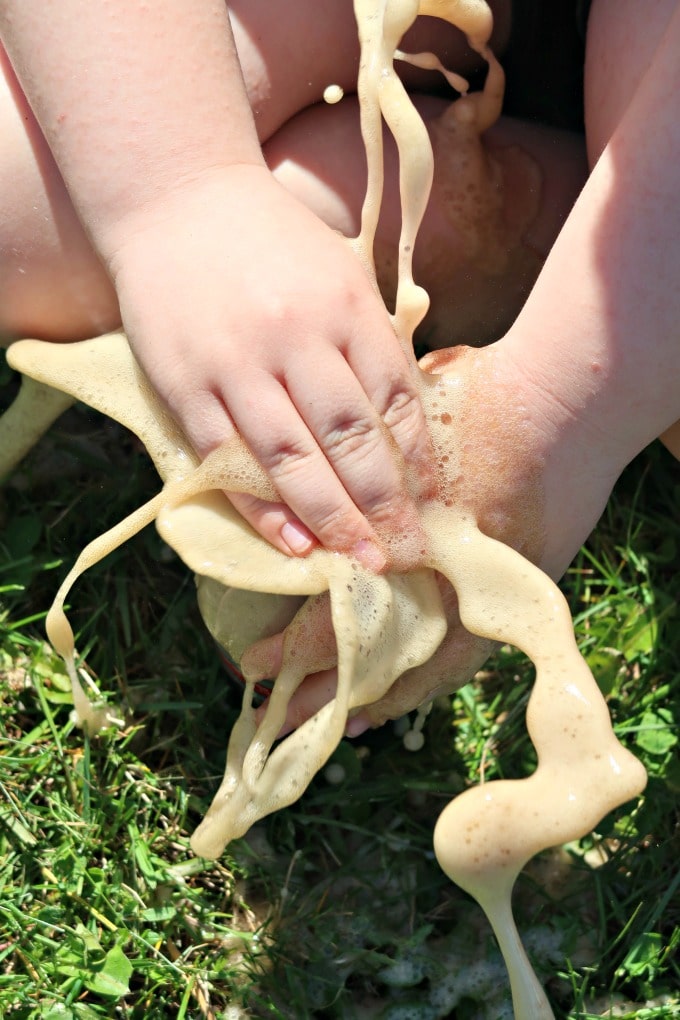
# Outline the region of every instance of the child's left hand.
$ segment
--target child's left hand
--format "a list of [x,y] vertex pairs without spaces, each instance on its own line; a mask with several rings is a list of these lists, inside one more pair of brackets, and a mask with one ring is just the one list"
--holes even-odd
[[[510,546],[558,580],[600,516],[617,475],[608,449],[599,461],[598,445],[589,425],[531,378],[531,372],[517,365],[504,341],[483,349],[454,348],[424,357],[421,367],[457,378],[451,411],[452,464],[457,450],[462,462],[456,477],[456,505],[472,510],[481,532]],[[402,675],[381,700],[364,708],[350,722],[348,734],[354,736],[368,728],[405,714],[437,694],[459,688],[475,674],[491,651],[491,642],[471,635],[460,623],[456,593],[443,576],[437,575],[449,629],[432,659]],[[335,695],[336,670],[310,674],[290,701],[284,733],[297,727]],[[261,664],[267,676],[275,676],[281,665],[283,638],[282,633],[250,647],[243,658],[249,669]],[[320,642],[326,642],[331,626],[330,609],[310,642],[309,663],[315,660]]]

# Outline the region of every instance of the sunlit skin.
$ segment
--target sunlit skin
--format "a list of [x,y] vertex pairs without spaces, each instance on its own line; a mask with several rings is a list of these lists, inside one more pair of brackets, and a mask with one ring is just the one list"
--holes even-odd
[[[623,167],[625,150],[648,153],[651,164],[639,178],[627,177],[626,206],[646,211],[641,219],[655,245],[637,244],[630,272],[648,297],[627,314],[637,288],[621,284],[616,317],[607,292],[606,251],[621,248],[608,202],[608,235],[596,232],[599,192],[613,190],[604,167],[580,198],[578,231],[565,234],[521,315],[494,350],[535,423],[533,449],[546,465],[543,476],[545,542],[540,564],[557,577],[595,521],[623,464],[653,436],[667,430],[678,417],[674,333],[676,289],[665,282],[676,279],[677,241],[655,226],[655,216],[663,220],[668,168],[677,165],[675,124],[666,125],[669,69],[654,51],[671,49],[677,27],[674,3],[656,3],[640,24],[631,5],[619,6],[599,0],[592,11],[586,72],[587,138],[591,165],[601,153]],[[329,32],[333,46],[300,46],[318,27],[302,3],[289,38],[278,26],[275,40],[269,38],[261,5],[233,6],[234,31],[258,131],[276,178],[332,226],[352,236],[358,229],[362,179],[357,117],[348,98],[332,109],[313,105],[295,117],[332,80],[350,92],[356,75],[356,41],[348,12]],[[78,221],[46,143],[11,74],[1,95],[0,115],[4,143],[0,157],[2,218],[0,319],[5,337],[32,335],[73,339],[115,325],[119,317],[115,294]],[[570,139],[516,123],[501,123],[486,136],[491,150],[517,145],[541,170],[543,201],[524,235],[525,246],[545,256],[581,183],[583,173],[577,147]],[[439,282],[427,276],[426,253],[440,245],[437,273],[446,262],[466,273],[457,236],[442,234],[440,209],[434,204],[426,215],[415,256],[416,274],[426,288]],[[588,294],[592,287],[582,285],[583,253],[594,253],[596,239],[601,298],[583,300],[583,322],[570,302],[568,319],[556,316],[568,281],[570,294]],[[388,169],[387,199],[376,242],[388,250],[398,230],[397,197]],[[402,44],[407,51],[427,50],[443,40],[440,28],[430,35],[426,18],[419,38]],[[439,316],[436,306],[431,313],[434,331],[463,340],[452,312]],[[462,60],[456,66],[465,74],[474,62],[453,29],[445,47]],[[318,701],[311,684],[291,703],[291,721],[305,717],[305,697]],[[609,336],[619,319],[628,324],[615,336],[622,353],[614,367],[608,350]],[[303,84],[290,58],[292,51],[309,53]],[[507,35],[507,9],[496,8],[500,50]],[[665,245],[665,258],[647,269],[648,254]],[[440,99],[422,100],[427,116],[435,116]],[[492,451],[498,437],[489,429],[484,432],[485,446]],[[504,309],[511,323],[518,310],[516,296]],[[493,517],[493,505],[503,494],[490,491],[487,512]],[[615,146],[607,142],[621,121]],[[654,148],[636,140],[654,136]],[[545,342],[545,322],[550,322],[550,343]],[[623,65],[627,74],[611,73]]]
[[[268,3],[235,3],[231,9],[234,35],[255,126],[246,124],[251,111],[233,99],[238,95],[228,41],[218,47],[221,4],[207,3],[188,17],[163,6],[152,48],[146,45],[136,5],[115,5],[115,25],[109,24],[107,5],[70,18],[66,6],[5,3],[0,6],[0,29],[38,116],[37,122],[6,62],[6,85],[0,96],[2,237],[0,276],[0,331],[7,335],[70,339],[95,334],[119,324],[121,295],[128,334],[147,373],[202,454],[229,435],[233,418],[295,512],[238,498],[239,508],[263,535],[286,552],[308,553],[313,534],[332,549],[373,538],[372,519],[398,533],[403,524],[398,455],[365,399],[368,394],[406,458],[426,457],[422,416],[409,384],[408,371],[380,302],[347,253],[303,208],[304,192],[296,205],[265,175],[257,142],[273,141],[296,114],[318,101],[330,80],[351,93],[356,83],[358,49],[351,4],[298,2],[287,22],[273,30]],[[426,20],[403,45],[414,52],[444,43],[458,67],[473,66],[461,33]],[[335,189],[352,184],[352,203],[344,215],[357,216],[363,163],[358,136]],[[548,217],[538,247],[546,252],[582,177],[577,156],[560,208]],[[154,60],[161,66],[166,95],[173,96],[173,112],[153,108],[159,97],[146,95],[143,80],[158,81]],[[230,178],[214,177],[215,145],[224,145]],[[315,137],[298,154],[301,179],[309,156],[320,149]],[[165,124],[167,152],[156,132],[147,138],[141,125]],[[508,17],[500,12],[497,42],[501,49],[508,36]],[[266,234],[272,223],[279,223],[283,255]],[[192,247],[196,255],[181,265],[168,252]],[[319,292],[310,293],[310,271],[301,264],[307,250]],[[245,279],[225,271],[230,249]],[[81,57],[89,68],[86,88],[73,61]],[[121,89],[119,67],[128,68],[129,91]],[[45,42],[40,58],[31,41],[37,33]],[[368,541],[359,551],[380,564]],[[131,138],[128,119],[135,119],[140,138]],[[262,405],[270,409],[274,427],[259,413]],[[78,130],[69,131],[78,104]],[[157,181],[155,191],[141,188],[149,179]],[[406,78],[424,77],[407,66]],[[316,388],[313,404],[308,397],[312,380]],[[75,196],[79,220],[68,196]],[[86,59],[92,46],[98,58]]]
[[[10,363],[117,416],[143,437],[168,484],[158,499],[88,548],[64,583],[47,621],[49,636],[68,664],[77,711],[87,728],[100,725],[100,714],[84,700],[74,667],[72,635],[60,607],[76,574],[145,522],[157,517],[160,531],[193,569],[236,587],[257,577],[274,591],[312,594],[286,630],[281,668],[263,717],[257,722],[246,695],[242,715],[231,736],[224,784],[192,842],[197,853],[213,856],[263,814],[296,798],[331,752],[343,732],[350,711],[380,700],[409,667],[425,667],[455,619],[444,613],[433,567],[453,585],[464,630],[483,638],[509,641],[526,651],[537,665],[537,679],[527,718],[540,762],[530,781],[492,784],[453,803],[440,818],[435,839],[436,854],[446,872],[480,900],[495,928],[510,971],[516,1016],[550,1017],[550,1008],[524,956],[512,919],[509,899],[517,872],[533,853],[555,841],[579,837],[607,810],[641,790],[645,775],[614,739],[603,699],[576,649],[566,604],[548,578],[507,547],[483,535],[480,524],[499,536],[504,518],[475,512],[459,481],[481,476],[482,460],[467,461],[471,439],[479,435],[467,398],[470,355],[451,351],[429,358],[430,375],[412,366],[412,377],[429,427],[434,473],[428,494],[421,494],[419,462],[404,464],[403,483],[414,499],[418,514],[397,544],[388,532],[385,538],[395,573],[379,576],[352,560],[317,552],[297,580],[282,581],[296,564],[285,559],[268,567],[234,518],[231,540],[220,534],[217,504],[194,503],[201,492],[221,485],[269,500],[271,486],[257,475],[251,453],[239,448],[217,450],[199,466],[189,444],[170,426],[149,390],[140,390],[127,347],[120,338],[104,337],[91,346],[42,350],[29,342],[15,346]],[[360,235],[352,244],[370,273],[382,188],[382,145],[374,121],[383,114],[395,135],[400,155],[401,232],[394,327],[407,359],[413,331],[426,308],[427,296],[412,278],[412,253],[432,175],[432,155],[425,130],[401,85],[383,89],[381,72],[360,84],[363,135],[370,171]],[[336,696],[266,758],[284,720],[289,699],[306,674],[332,665],[337,655],[338,671]],[[497,402],[501,433],[525,439],[528,422],[526,408],[503,395]],[[362,41],[362,68],[385,60],[374,24],[367,35],[369,5],[359,0],[356,7]],[[527,455],[529,504],[521,515],[525,526],[540,522],[540,464]],[[453,106],[454,119],[470,122],[494,95],[497,83],[490,72],[484,91],[469,112],[466,96]],[[503,375],[486,368],[487,401]],[[537,558],[542,544],[541,529],[525,551]],[[597,756],[605,761],[604,773],[593,786],[592,775]],[[499,486],[506,463],[494,457],[495,484]],[[116,351],[119,363],[106,370],[106,359]],[[410,694],[424,695],[413,675]],[[534,809],[535,822],[529,824],[527,797]],[[80,371],[75,370],[81,350],[87,352]],[[457,836],[469,832],[466,849]],[[220,550],[229,550],[223,569]]]
[[[539,287],[493,353],[534,422],[532,450],[546,465],[543,474],[545,540],[540,565],[558,577],[596,520],[623,464],[654,435],[665,431],[678,418],[674,332],[663,323],[674,320],[675,289],[664,282],[675,278],[676,243],[659,230],[657,247],[665,242],[668,255],[655,267],[649,301],[640,302],[616,342],[632,350],[630,359],[623,348],[619,362],[629,373],[610,372],[605,353],[612,324],[611,301],[583,301],[589,321],[585,329],[571,305],[569,321],[556,319],[567,281],[574,277],[569,294],[589,293],[578,281],[584,252],[593,251],[597,206],[595,186],[585,190],[579,208],[584,241],[560,238],[559,257],[551,259]],[[310,46],[318,25],[301,3],[289,37],[278,26],[275,40],[267,33],[263,7],[233,5],[234,31],[258,131],[275,176],[333,227],[350,236],[358,231],[363,182],[357,115],[350,97],[335,107],[313,106],[294,116],[332,80],[350,92],[356,75],[356,37],[348,11],[333,28],[323,20],[334,45]],[[1,245],[0,320],[5,337],[29,335],[75,339],[117,324],[119,316],[114,292],[79,223],[41,132],[10,74],[9,85],[0,95],[0,121],[4,142],[0,158]],[[674,3],[656,3],[640,24],[631,5],[617,6],[614,18],[610,3],[599,0],[592,11],[586,72],[587,138],[591,165],[606,148],[613,130],[627,114],[612,154],[629,149],[657,155],[644,183],[628,179],[626,187],[654,194],[654,173],[661,178],[657,198],[645,219],[652,235],[655,215],[664,218],[664,167],[674,167],[675,124],[664,127],[664,64],[654,57],[657,46],[672,47],[677,20]],[[514,122],[500,123],[485,136],[492,151],[516,146],[534,161],[542,176],[542,201],[523,238],[528,249],[546,255],[584,178],[577,144],[568,137]],[[415,255],[415,274],[427,289],[441,288],[441,265],[452,265],[451,290],[456,291],[456,273],[469,278],[458,236],[441,231],[441,206],[437,207],[439,179],[435,176],[434,203],[426,214]],[[474,63],[454,29],[447,38],[424,18],[420,36],[402,43],[412,53],[442,42],[465,74]],[[395,156],[388,146],[386,196],[375,247],[388,251],[399,233],[398,198],[389,166]],[[441,311],[435,305],[429,318],[440,342],[448,331],[458,341],[469,339],[452,310]],[[311,683],[290,704],[290,724],[303,718],[322,697]],[[504,494],[489,486],[487,513],[493,518],[494,502],[513,505],[512,485]],[[638,244],[634,264],[635,281],[645,281],[646,248]],[[499,50],[507,37],[507,9],[495,9]],[[294,71],[293,51],[309,53],[303,81]],[[658,351],[639,368],[642,334]],[[420,101],[428,120],[442,108],[439,98]],[[519,306],[512,293],[502,311],[512,323]],[[483,425],[484,447],[492,452],[499,436]],[[655,148],[636,144],[637,135],[659,139]],[[427,263],[427,254],[435,245],[441,254],[435,263]],[[551,343],[544,342],[546,321],[551,322]],[[641,78],[646,93],[633,104]],[[639,323],[646,313],[652,325],[645,329]],[[592,350],[584,343],[585,337],[597,338]],[[617,428],[624,407],[627,421]],[[620,319],[627,316],[625,294]],[[623,65],[627,74],[611,73]],[[665,301],[651,298],[659,290]],[[480,408],[488,403],[481,391]]]
[[[410,527],[398,536],[394,513],[383,514],[354,550],[355,561],[330,557],[321,573],[330,589],[334,627],[329,628],[329,601],[312,597],[287,629],[282,645],[275,638],[243,658],[246,674],[257,673],[257,654],[275,672],[281,647],[282,667],[271,699],[259,721],[247,704],[232,737],[224,787],[194,839],[197,852],[211,856],[258,817],[297,796],[342,733],[350,711],[379,702],[383,715],[416,703],[437,688],[433,654],[448,627],[443,645],[457,666],[473,670],[465,648],[449,639],[457,631],[518,644],[537,663],[537,682],[527,721],[540,758],[536,774],[522,783],[493,784],[456,802],[442,815],[434,843],[442,867],[481,901],[494,925],[511,972],[516,1015],[549,1017],[550,1009],[523,956],[511,918],[508,899],[519,867],[539,848],[586,832],[602,813],[640,790],[645,776],[613,738],[604,705],[587,670],[579,668],[566,608],[551,583],[509,548],[484,536],[501,537],[559,575],[568,542],[551,544],[549,479],[561,438],[572,453],[579,447],[586,478],[598,456],[616,474],[644,442],[671,428],[677,417],[677,347],[668,340],[672,319],[656,299],[664,287],[663,270],[644,282],[652,292],[635,293],[638,269],[659,245],[677,269],[677,241],[662,216],[673,184],[667,165],[641,154],[644,134],[651,126],[678,148],[667,97],[678,83],[676,60],[680,15],[661,4],[667,23],[641,82],[611,118],[612,138],[589,131],[590,155],[602,153],[518,319],[498,344],[479,352],[443,352],[425,361],[427,375],[410,366],[410,384],[427,421],[430,442],[395,466],[406,499],[401,517]],[[429,184],[432,166],[415,154],[429,152],[427,136],[396,78],[359,80],[370,181],[356,248],[370,276],[382,187],[375,170],[383,149],[370,118],[381,114],[396,134],[402,211],[394,327],[407,366],[411,331],[426,309],[425,294],[412,277],[413,249],[423,213],[422,192]],[[167,520],[159,517],[159,529],[196,571],[208,562],[192,552],[196,534],[212,534],[190,522],[188,548],[170,523],[186,497],[221,484],[229,491],[249,491],[261,506],[287,491],[248,467],[243,483],[243,450],[235,461],[224,447],[167,490]],[[574,249],[581,253],[573,302],[561,332],[575,329],[571,348],[556,347],[522,364],[538,336],[532,319],[573,262]],[[612,402],[612,388],[628,398],[651,378],[659,404],[631,424]],[[494,92],[493,60],[484,92],[453,106],[453,120],[486,128],[485,102]],[[409,0],[393,0],[384,7],[387,50],[394,50],[400,33],[389,36],[390,12],[404,29],[418,13]],[[48,621],[50,637],[67,659],[77,693],[70,638],[57,604]],[[265,762],[263,758],[289,712],[301,727]],[[520,507],[503,505],[517,480],[519,462],[529,473]],[[521,363],[529,385],[494,402],[493,389],[513,382]],[[475,838],[474,858],[456,836],[480,827],[481,807],[496,804]],[[566,373],[558,401],[549,407],[545,371]],[[476,393],[500,415],[497,430],[487,409],[476,429]],[[473,167],[482,156],[471,139],[454,132],[452,142],[469,149]],[[477,220],[471,236],[492,239],[499,224]],[[593,787],[592,768],[597,756],[614,766]],[[372,5],[357,1],[364,56],[371,43],[361,16]],[[427,574],[434,568],[456,589],[454,600]],[[333,699],[309,719],[310,692]],[[604,2],[593,17],[593,32],[608,27]],[[350,720],[354,728],[376,720],[368,707]],[[528,797],[536,810],[536,833],[521,809]],[[488,439],[495,431],[512,442],[508,454]],[[620,166],[637,204],[621,198]],[[372,604],[386,612],[384,624],[365,615]],[[211,575],[238,587],[239,572]],[[271,588],[299,593],[324,591],[313,586]],[[186,426],[191,458],[203,453]],[[490,25],[472,42],[483,54]],[[337,654],[339,666],[336,692],[329,671]],[[573,357],[583,352],[588,360],[574,374]],[[524,162],[525,178],[536,185],[532,162]],[[565,693],[568,699],[556,719],[552,707]],[[428,444],[435,472],[427,489]],[[486,501],[481,479],[493,482],[493,493]],[[141,208],[157,213],[156,201],[146,198]],[[302,683],[306,673],[317,674],[316,686]],[[597,89],[597,73],[587,82],[591,96]],[[597,244],[604,245],[609,257],[599,262]],[[460,481],[475,479],[472,497]],[[521,816],[523,838],[510,824]],[[499,846],[508,859],[490,860]],[[355,627],[360,655],[351,652]],[[311,570],[322,555],[320,549],[310,557]],[[432,620],[431,645],[423,614]],[[593,448],[589,461],[583,456],[587,440]],[[375,573],[382,555],[386,575]],[[542,446],[552,427],[554,444]],[[284,574],[296,562],[283,559]],[[591,804],[594,787],[603,795]],[[525,244],[521,230],[513,243]],[[641,352],[639,335],[649,341]]]

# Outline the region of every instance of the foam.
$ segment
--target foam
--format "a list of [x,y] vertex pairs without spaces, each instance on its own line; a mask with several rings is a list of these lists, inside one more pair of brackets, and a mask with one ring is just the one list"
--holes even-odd
[[[282,610],[295,614],[285,630],[283,663],[261,722],[256,720],[252,695],[258,669],[258,645],[245,656],[248,682],[241,715],[230,737],[224,780],[191,843],[196,853],[211,858],[263,816],[297,799],[338,745],[350,715],[362,708],[376,723],[398,715],[468,680],[497,640],[518,646],[535,662],[537,675],[526,718],[539,759],[535,774],[523,780],[486,783],[457,797],[443,812],[435,829],[435,854],[444,871],[481,903],[495,931],[510,973],[516,1017],[545,1019],[553,1014],[524,954],[512,917],[511,892],[519,870],[538,850],[582,836],[609,810],[640,792],[646,782],[643,767],[616,741],[603,698],[576,647],[568,607],[556,586],[517,550],[537,561],[541,548],[541,463],[527,464],[526,505],[503,508],[496,497],[515,460],[482,452],[470,463],[471,437],[492,426],[521,437],[522,408],[503,398],[503,381],[489,376],[489,403],[480,410],[467,394],[476,363],[474,350],[440,352],[415,365],[411,336],[427,310],[428,296],[412,277],[413,251],[432,180],[433,152],[424,126],[393,69],[394,56],[434,67],[429,56],[404,55],[397,46],[419,12],[442,17],[461,28],[490,65],[484,91],[457,99],[440,128],[446,132],[452,124],[476,138],[498,115],[504,75],[488,47],[492,18],[484,0],[355,0],[362,51],[358,87],[369,175],[360,236],[349,241],[375,282],[374,243],[382,195],[382,120],[393,131],[399,152],[402,219],[393,327],[409,356],[431,437],[435,470],[432,491],[420,501],[414,568],[375,575],[343,555],[316,548],[305,560],[288,558],[261,540],[236,513],[219,490],[247,491],[266,499],[278,496],[247,448],[238,437],[199,462],[186,439],[159,404],[120,333],[64,347],[27,340],[12,345],[8,361],[25,375],[85,402],[126,425],[143,440],[165,484],[159,495],[85,549],[59,591],[47,620],[49,638],[67,662],[81,723],[95,730],[103,720],[80,687],[74,664],[73,636],[63,611],[64,599],[80,573],[153,519],[163,537],[201,579],[212,579],[200,602],[210,630],[221,637],[220,592],[227,588],[271,593],[272,599],[308,596],[299,608],[287,601]],[[308,674],[338,665],[336,697],[272,750],[290,699]],[[479,223],[485,190],[472,188],[469,209],[453,210],[460,223]],[[470,500],[465,482],[475,472],[477,499]],[[407,466],[405,484],[415,491],[413,466]],[[261,646],[259,667],[267,666]]]

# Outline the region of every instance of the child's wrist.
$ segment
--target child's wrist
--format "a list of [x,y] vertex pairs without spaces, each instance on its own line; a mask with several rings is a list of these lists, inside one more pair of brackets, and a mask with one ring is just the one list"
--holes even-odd
[[193,208],[197,214],[205,214],[212,203],[226,200],[235,183],[254,172],[271,175],[261,155],[253,155],[252,161],[244,161],[202,168],[187,168],[185,172],[173,173],[171,181],[160,181],[153,188],[131,189],[126,198],[115,202],[107,212],[99,214],[90,232],[95,246],[114,281],[129,244],[136,246],[146,236],[157,239],[163,237],[164,225],[191,217]]
[[523,375],[536,400],[532,414],[542,420],[547,433],[578,451],[585,461],[609,465],[609,472],[616,477],[637,453],[662,430],[663,412],[660,408],[658,432],[652,422],[656,416],[647,406],[643,413],[634,413],[634,403],[639,387],[628,377],[619,357],[586,341],[580,349],[543,330],[540,338],[532,336],[521,315],[502,342],[511,361]]

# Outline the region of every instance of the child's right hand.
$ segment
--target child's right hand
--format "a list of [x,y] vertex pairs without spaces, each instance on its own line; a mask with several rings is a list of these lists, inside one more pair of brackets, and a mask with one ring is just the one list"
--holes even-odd
[[0,27],[3,42],[88,235],[113,278],[130,343],[152,383],[202,456],[239,431],[281,495],[281,505],[235,499],[242,513],[264,537],[286,552],[305,553],[315,538],[331,549],[352,549],[364,541],[363,558],[381,566],[384,558],[371,545],[377,536],[408,535],[412,508],[401,481],[400,456],[418,464],[428,456],[427,433],[408,364],[368,278],[346,244],[276,183],[264,163],[225,4],[217,0],[82,5],[79,0],[43,5],[1,0]]
[[378,536],[399,541],[414,530],[415,508],[405,491],[401,459],[425,468],[429,455],[429,441],[411,367],[394,334],[386,312],[361,265],[345,241],[288,194],[262,165],[236,164],[165,190],[162,196],[121,222],[107,239],[108,257],[130,343],[152,384],[182,426],[199,455],[205,455],[238,430],[280,494],[281,504],[270,504],[240,494],[229,497],[257,531],[285,553],[305,554],[317,540],[332,550],[355,550],[368,566],[383,566]]

